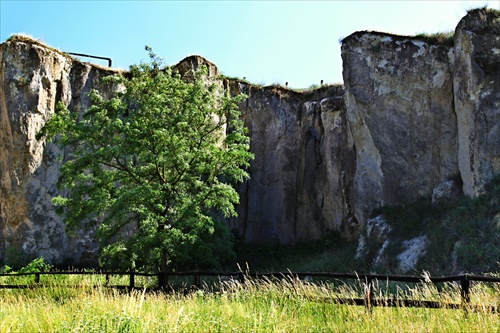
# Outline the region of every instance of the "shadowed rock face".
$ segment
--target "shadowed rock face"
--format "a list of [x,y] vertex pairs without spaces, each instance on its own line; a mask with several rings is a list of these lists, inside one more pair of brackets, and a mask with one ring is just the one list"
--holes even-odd
[[244,121],[249,130],[251,141],[250,147],[255,156],[250,168],[250,180],[240,187],[241,203],[238,208],[239,218],[231,221],[230,225],[243,239],[255,242],[290,243],[319,238],[328,230],[341,230],[347,237],[356,230],[357,222],[353,220],[350,210],[348,195],[354,156],[349,131],[346,120],[343,99],[343,88],[339,86],[320,89],[313,94],[299,93],[277,87],[258,88],[243,83],[231,82],[232,93],[242,92],[250,96],[241,106]]
[[[324,86],[314,91],[298,92],[277,86],[259,87],[233,79],[221,79],[220,83],[233,94],[244,93],[249,97],[240,105],[243,119],[249,130],[252,152],[256,155],[249,170],[251,179],[240,185],[241,202],[238,208],[239,217],[227,221],[230,228],[244,241],[288,244],[317,239],[329,231],[337,230],[346,238],[356,238],[373,209],[382,205],[409,203],[422,196],[431,196],[438,185],[452,179],[463,185],[463,191],[471,197],[479,193],[483,184],[500,172],[500,30],[497,12],[480,10],[472,12],[459,23],[455,35],[455,46],[437,45],[422,39],[367,32],[357,32],[343,40],[342,51],[345,89],[341,86]],[[55,214],[50,199],[65,190],[55,188],[61,162],[71,157],[71,150],[63,151],[53,144],[35,141],[35,135],[55,110],[56,103],[61,100],[73,112],[82,112],[90,106],[86,93],[91,89],[98,89],[105,97],[113,92],[102,84],[102,78],[115,71],[80,62],[35,41],[24,38],[15,38],[0,45],[0,244],[0,260],[30,259],[41,255],[53,263],[70,262],[83,265],[95,262],[97,245],[93,240],[94,228],[77,230],[75,236],[68,236],[60,217]],[[202,65],[207,65],[211,77],[217,77],[217,67],[200,56],[191,56],[175,66],[185,78]]]

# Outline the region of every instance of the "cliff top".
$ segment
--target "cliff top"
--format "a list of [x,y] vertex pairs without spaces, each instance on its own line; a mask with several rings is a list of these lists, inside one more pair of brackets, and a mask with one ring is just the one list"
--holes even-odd
[[341,43],[348,43],[352,39],[357,38],[361,36],[368,35],[383,37],[387,37],[397,41],[419,41],[427,43],[433,45],[440,45],[444,46],[453,47],[454,43],[454,31],[446,32],[441,32],[430,34],[423,33],[413,36],[401,35],[389,33],[380,32],[376,31],[370,31],[364,30],[355,32],[341,40]]
[[31,36],[23,34],[14,34],[6,40],[4,42],[0,43],[0,45],[4,45],[6,43],[10,42],[14,43],[21,42],[34,45],[37,45],[57,53],[71,59],[73,58],[70,55],[41,42],[41,41],[36,39]]
[[468,14],[462,18],[458,24],[457,29],[461,29],[471,31],[477,34],[500,34],[500,11],[483,7],[484,8],[479,8],[468,11]]
[[423,33],[412,36],[394,34],[375,31],[367,31],[367,30],[355,32],[341,40],[341,43],[346,43],[350,40],[366,34],[383,37],[388,37],[398,41],[403,41],[407,40],[416,41],[422,41],[432,45],[441,45],[450,47],[454,47],[454,34],[457,29],[462,29],[472,31],[478,34],[491,33],[496,34],[500,34],[500,11],[498,10],[483,7],[474,9],[468,11],[467,15],[462,18],[454,31],[431,33],[432,34]]
[[58,49],[52,47],[28,35],[20,34],[14,34],[6,40],[0,44],[1,49],[5,44],[12,43],[16,44],[17,43],[23,43],[37,46],[50,51],[58,54],[62,56],[75,62],[83,63],[87,63],[99,69],[107,71],[111,71],[117,73],[125,72],[125,70],[121,69],[104,66],[98,64],[81,61],[80,59],[74,57],[68,53],[62,51]]
[[[330,95],[343,95],[343,84],[334,84],[336,85],[326,84],[312,85],[311,87],[303,89],[294,89],[278,84],[273,84],[265,86],[249,82],[243,78],[230,77],[220,74],[216,65],[200,55],[190,55],[180,61],[172,67],[180,72],[182,76],[188,75],[191,70],[196,70],[203,65],[207,66],[209,72],[209,76],[216,77],[221,77],[237,84],[246,84],[251,89],[263,89],[284,98],[315,99]],[[54,48],[30,36],[21,34],[17,34],[10,37],[5,41],[0,44],[0,48],[10,43],[23,43],[37,46],[44,49],[54,52],[72,61],[85,63],[79,59],[74,57],[69,54]],[[127,75],[128,70],[118,69],[102,66],[94,63],[84,62],[90,65],[101,70]]]

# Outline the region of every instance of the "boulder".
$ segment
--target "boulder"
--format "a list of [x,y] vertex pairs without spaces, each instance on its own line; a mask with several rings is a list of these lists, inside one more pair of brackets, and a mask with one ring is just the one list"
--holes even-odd
[[399,264],[399,268],[404,274],[414,269],[420,258],[426,254],[426,247],[428,239],[426,235],[421,235],[423,236],[416,237],[409,240],[403,241],[402,246],[403,250],[397,257]]
[[461,183],[455,180],[448,180],[439,184],[433,189],[432,196],[432,204],[434,204],[453,201],[459,198],[462,192],[462,188]]

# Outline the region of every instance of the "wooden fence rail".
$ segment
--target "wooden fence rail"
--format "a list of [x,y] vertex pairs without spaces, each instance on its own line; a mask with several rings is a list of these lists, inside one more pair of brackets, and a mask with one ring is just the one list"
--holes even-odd
[[[107,271],[55,271],[51,272],[9,273],[0,275],[2,277],[29,276],[33,275],[35,284],[27,285],[10,285],[0,284],[0,289],[34,288],[40,285],[40,275],[105,275],[108,286],[112,275],[129,276],[129,286],[109,286],[111,287],[132,289],[136,287],[136,276],[149,277],[157,277],[157,288],[165,288],[168,284],[169,277],[192,277],[192,286],[201,288],[201,276],[218,278],[225,277],[236,277],[241,284],[248,278],[260,279],[265,278],[296,278],[300,279],[323,278],[341,280],[354,280],[360,282],[364,287],[364,298],[335,298],[328,301],[344,304],[361,305],[368,307],[377,306],[405,306],[435,308],[466,308],[470,303],[470,296],[471,282],[481,282],[500,283],[500,277],[466,274],[442,277],[416,276],[394,275],[343,273],[319,272],[289,272],[256,273],[239,271],[226,273],[197,271],[187,272],[145,273],[129,271],[125,272]],[[462,304],[444,304],[440,302],[423,300],[413,300],[386,298],[382,300],[374,299],[374,282],[385,282],[434,283],[459,282]],[[489,310],[496,312],[498,305]]]

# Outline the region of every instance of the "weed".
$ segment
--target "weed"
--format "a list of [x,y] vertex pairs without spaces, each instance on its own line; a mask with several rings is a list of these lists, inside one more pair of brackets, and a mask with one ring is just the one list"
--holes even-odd
[[428,34],[426,33],[421,33],[416,35],[415,37],[424,41],[430,44],[441,45],[450,46],[451,48],[454,44],[454,31],[450,31],[446,32],[440,32]]

